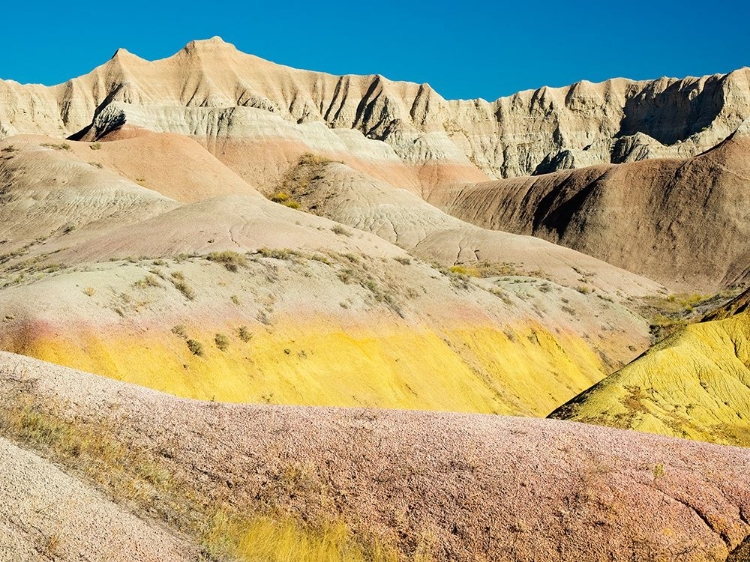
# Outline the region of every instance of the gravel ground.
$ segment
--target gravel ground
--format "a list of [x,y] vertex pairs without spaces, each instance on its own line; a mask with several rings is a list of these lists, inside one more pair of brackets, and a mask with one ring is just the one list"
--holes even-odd
[[0,438],[0,560],[11,562],[46,560],[71,561],[131,561],[135,562],[178,561],[195,559],[197,555],[194,549],[168,532],[138,518],[111,502],[82,482],[66,474],[49,462]]
[[148,390],[2,352],[0,356],[0,392],[9,394],[23,384],[36,394],[65,402],[70,416],[114,428],[119,440],[159,455],[162,465],[200,490],[207,498],[253,509],[271,505],[310,519],[334,515],[342,518],[355,528],[374,532],[395,542],[407,554],[426,543],[437,560],[592,561],[674,560],[679,561],[724,561],[750,534],[750,450],[720,446],[554,420],[400,411],[233,405],[182,400]]

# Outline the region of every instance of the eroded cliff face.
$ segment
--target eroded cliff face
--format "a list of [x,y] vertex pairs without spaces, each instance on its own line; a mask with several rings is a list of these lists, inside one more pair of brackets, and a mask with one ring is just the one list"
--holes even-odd
[[[217,38],[193,42],[172,57],[151,63],[120,49],[112,59],[89,74],[52,87],[0,82],[0,136],[28,133],[95,139],[128,124],[160,132],[188,133],[200,139],[216,153],[228,142],[298,142],[321,151],[413,169],[409,178],[400,172],[390,182],[419,192],[450,183],[522,176],[605,163],[618,163],[657,157],[689,157],[711,148],[731,134],[750,113],[750,69],[744,68],[725,75],[636,82],[617,78],[597,85],[584,81],[565,88],[547,88],[523,92],[491,102],[479,99],[446,101],[428,85],[389,81],[381,76],[338,76],[283,67],[237,51],[235,47]],[[353,137],[338,133],[347,130],[358,132]]]

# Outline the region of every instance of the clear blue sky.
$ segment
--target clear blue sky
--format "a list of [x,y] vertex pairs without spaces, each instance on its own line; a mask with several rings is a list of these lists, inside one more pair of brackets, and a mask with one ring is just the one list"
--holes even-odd
[[0,78],[51,85],[88,72],[106,61],[119,46],[149,60],[171,56],[191,40],[219,35],[242,50],[285,65],[334,73],[381,74],[392,79],[429,83],[446,98],[495,98],[529,88],[566,85],[582,79],[597,81],[620,76],[637,79],[722,73],[750,64],[750,3],[746,0],[671,1],[591,2],[548,0],[506,2],[485,0],[417,2],[404,1],[334,2],[329,0],[216,2],[120,0],[105,2],[29,0],[4,3],[0,14],[4,22],[0,36]]

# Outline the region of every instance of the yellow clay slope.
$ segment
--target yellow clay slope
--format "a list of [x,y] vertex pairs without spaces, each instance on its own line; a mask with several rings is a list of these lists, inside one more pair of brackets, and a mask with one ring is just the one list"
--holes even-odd
[[744,313],[727,319],[696,324],[665,340],[638,359],[553,413],[555,417],[725,444],[750,446],[750,315]]
[[[481,327],[441,330],[403,326],[342,328],[324,320],[301,324],[290,319],[275,323],[272,331],[256,327],[247,343],[238,336],[238,326],[227,325],[208,331],[204,325],[187,326],[185,336],[174,335],[167,327],[136,334],[69,330],[54,337],[39,337],[14,350],[36,358],[92,372],[185,397],[217,401],[438,410],[542,416],[604,376],[602,362],[579,337],[571,334],[553,335],[539,325],[518,326],[515,330]],[[187,346],[188,338],[202,343],[202,356],[193,355]],[[216,332],[226,335],[229,343],[223,351],[216,347]]]

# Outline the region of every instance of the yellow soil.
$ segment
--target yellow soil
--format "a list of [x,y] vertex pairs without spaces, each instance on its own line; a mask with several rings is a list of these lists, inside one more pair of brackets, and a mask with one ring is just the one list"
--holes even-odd
[[[30,356],[185,397],[215,401],[436,410],[542,416],[602,378],[605,372],[600,360],[583,340],[572,334],[555,337],[539,325],[517,326],[514,330],[469,326],[443,331],[399,325],[370,328],[344,329],[321,321],[302,324],[289,321],[275,323],[272,330],[256,329],[248,343],[239,339],[236,325],[207,330],[205,326],[186,326],[187,337],[202,343],[203,357],[191,354],[184,337],[177,336],[166,328],[137,334],[69,331],[53,338],[45,337],[28,342],[18,351]],[[217,332],[228,336],[230,345],[222,352],[213,341]]]
[[724,444],[750,446],[750,314],[740,314],[732,318],[692,325],[656,346],[646,354],[600,384],[573,406],[569,419]]

